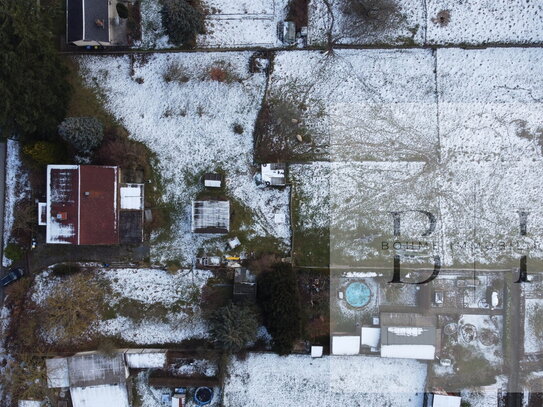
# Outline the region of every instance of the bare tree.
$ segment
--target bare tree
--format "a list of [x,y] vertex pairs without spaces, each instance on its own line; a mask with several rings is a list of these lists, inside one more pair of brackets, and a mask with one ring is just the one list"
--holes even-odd
[[74,275],[57,285],[44,304],[44,324],[45,328],[54,333],[60,338],[59,342],[66,341],[71,342],[78,339],[99,317],[104,303],[104,294],[103,289],[91,275],[84,273],[80,273]]
[[398,6],[395,0],[343,0],[343,12],[347,17],[349,33],[356,37],[383,32],[398,23],[401,17]]

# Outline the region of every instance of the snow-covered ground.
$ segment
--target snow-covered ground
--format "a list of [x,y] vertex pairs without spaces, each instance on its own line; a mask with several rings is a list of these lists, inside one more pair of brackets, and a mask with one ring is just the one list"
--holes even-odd
[[[467,0],[463,1],[453,0],[427,0],[427,42],[435,44],[466,44],[507,43],[522,44],[539,43],[543,42],[543,1],[539,0]],[[450,21],[444,26],[434,22],[439,13],[446,10],[450,14]]]
[[[212,273],[205,270],[182,270],[173,273],[158,269],[114,269],[100,270],[93,270],[97,279],[104,279],[111,288],[112,292],[106,299],[109,306],[115,310],[121,302],[128,300],[134,300],[147,305],[160,305],[168,309],[167,316],[159,319],[142,316],[142,321],[137,321],[119,314],[112,319],[98,321],[90,330],[94,334],[101,334],[116,337],[142,345],[177,343],[189,338],[205,338],[207,334],[207,326],[201,315],[199,305],[199,296],[200,290]],[[63,283],[62,279],[53,275],[49,269],[36,276],[32,300],[39,304],[43,302],[51,292],[54,286]]]
[[[392,212],[404,212],[401,221],[401,239],[421,239],[436,245],[428,255],[440,255],[441,264],[447,266],[471,264],[476,261],[490,267],[518,267],[518,257],[529,252],[528,262],[543,260],[542,244],[537,237],[543,235],[543,213],[538,202],[543,193],[540,180],[543,175],[542,130],[539,119],[543,112],[542,95],[543,68],[539,61],[543,55],[540,49],[510,49],[493,48],[483,50],[439,49],[433,53],[427,50],[338,50],[332,56],[311,52],[283,52],[276,56],[270,91],[274,96],[293,98],[308,105],[303,122],[318,145],[329,145],[333,162],[330,166],[330,180],[315,179],[315,165],[300,165],[293,168],[296,190],[309,197],[321,186],[331,183],[329,205],[314,205],[311,210],[304,210],[311,199],[299,206],[308,215],[310,220],[331,218],[333,228],[338,227],[338,260],[368,261],[391,253],[381,251],[381,242],[393,234]],[[529,212],[528,236],[519,235],[519,212]],[[435,229],[425,237],[431,217],[416,210],[429,212],[436,217]],[[326,194],[326,188],[320,188],[318,194]]]
[[[30,190],[27,174],[23,171],[22,166],[20,147],[18,142],[8,138],[7,143],[5,194],[4,227],[3,236],[4,248],[10,241],[15,215],[15,207],[18,202],[28,197]],[[4,256],[2,263],[3,267],[8,267],[12,262]]]
[[498,391],[507,389],[507,384],[508,378],[504,375],[500,375],[496,377],[496,384],[477,389],[465,390],[461,392],[462,401],[468,402],[471,407],[498,407]]
[[[384,44],[393,45],[450,44],[463,45],[467,44],[478,45],[492,43],[521,44],[540,44],[543,40],[543,0],[463,0],[396,0],[401,17],[396,19],[381,31],[370,31],[361,35],[355,35],[350,27],[349,21],[343,12],[346,0],[328,0],[334,17],[333,38],[337,44]],[[310,2],[309,11],[309,43],[317,45],[325,44],[327,38],[327,33],[330,29],[332,20],[325,0],[315,0]]]
[[[534,325],[534,319],[536,315],[541,315],[543,312],[543,299],[531,298],[527,298],[525,301],[524,335],[524,352],[528,354],[535,353],[539,353],[543,352],[543,338],[536,333],[536,328]],[[543,318],[537,318],[541,321]],[[542,327],[539,327],[540,330]]]
[[503,316],[498,316],[478,315],[469,314],[460,316],[458,324],[461,332],[463,326],[469,324],[474,326],[476,330],[476,336],[474,340],[470,341],[466,338],[459,334],[459,342],[475,350],[475,352],[482,354],[484,358],[496,366],[500,366],[503,362],[503,344],[501,339],[503,336]]
[[305,230],[315,228],[328,228],[330,224],[329,217],[329,188],[330,166],[329,162],[313,162],[306,164],[294,164],[289,167],[289,173],[290,179],[294,187],[294,193],[297,204],[297,208],[299,222],[295,227],[299,230]]
[[[251,216],[249,222],[241,225],[240,230],[246,231],[250,237],[275,237],[288,248],[290,235],[288,208],[288,189],[279,190],[260,188],[254,183],[253,150],[252,133],[256,116],[262,100],[265,82],[265,74],[248,74],[248,61],[250,53],[231,53],[165,54],[150,56],[148,61],[133,66],[134,74],[130,76],[131,65],[129,57],[86,57],[81,59],[82,72],[89,85],[98,87],[105,96],[105,106],[128,130],[133,138],[144,143],[157,154],[158,167],[165,184],[163,201],[174,205],[178,214],[171,241],[152,247],[153,259],[176,258],[188,263],[209,236],[191,234],[190,202],[202,188],[200,180],[194,180],[206,172],[221,169],[226,175],[226,194],[250,210]],[[216,65],[226,69],[233,78],[231,82],[220,82],[209,79],[209,70]],[[167,83],[163,77],[170,66],[177,66],[188,78],[188,82],[172,81]],[[274,214],[283,213],[288,222],[277,225]],[[237,134],[232,130],[235,124],[242,126],[243,134]]]
[[[206,48],[214,48],[269,47],[282,46],[276,30],[279,22],[285,20],[287,0],[203,0],[202,3],[207,12],[205,20],[206,34],[197,35],[197,47]],[[145,48],[172,48],[176,46],[170,43],[161,21],[161,6],[159,0],[142,0],[141,4],[142,24],[142,41],[135,46]]]
[[272,354],[251,354],[243,361],[233,359],[229,369],[229,374],[224,387],[224,406],[231,407],[285,405],[296,407],[340,405],[374,407],[393,406],[412,407],[421,407],[426,377],[426,365],[412,360],[388,359],[361,356],[351,357],[328,357],[313,359],[307,355],[293,355],[282,357]]
[[[333,41],[338,44],[384,44],[397,45],[410,44],[423,44],[425,37],[425,0],[402,0],[398,1],[399,16],[384,29],[378,32],[369,30],[362,32],[353,32],[351,23],[343,11],[346,0],[313,0],[309,2],[308,14],[308,42],[313,45],[324,45],[327,41],[327,34],[331,28]],[[331,6],[332,19],[327,3]]]

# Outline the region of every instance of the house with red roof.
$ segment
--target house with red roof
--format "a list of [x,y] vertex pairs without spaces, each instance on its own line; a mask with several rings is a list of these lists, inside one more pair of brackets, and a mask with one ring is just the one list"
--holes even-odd
[[90,245],[114,245],[122,243],[131,244],[141,243],[143,239],[143,184],[121,184],[121,170],[115,166],[73,165],[48,165],[47,170],[47,182],[46,203],[39,203],[39,216],[40,224],[46,226],[46,243],[55,244]]

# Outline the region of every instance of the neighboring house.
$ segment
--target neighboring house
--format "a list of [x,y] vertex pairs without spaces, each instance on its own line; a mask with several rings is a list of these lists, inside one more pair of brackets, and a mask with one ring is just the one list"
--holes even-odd
[[270,163],[268,164],[261,164],[261,170],[262,182],[268,186],[286,186],[286,164],[282,163]]
[[83,352],[67,358],[55,358],[46,360],[48,383],[49,388],[65,388],[69,386],[73,407],[101,407],[109,405],[119,407],[129,407],[129,395],[126,380],[130,376],[122,352],[111,356],[107,356],[94,352]]
[[120,184],[120,168],[112,166],[74,165],[48,165],[47,170],[47,188],[46,203],[39,203],[39,225],[46,225],[46,243],[53,244],[94,245],[115,245],[120,243],[135,244],[143,242],[143,184]]
[[380,340],[381,338],[381,357],[418,359],[425,360],[434,360],[439,347],[438,339],[440,331],[436,329],[436,320],[435,316],[425,316],[420,314],[410,313],[381,313],[380,317],[381,329]]
[[167,349],[119,349],[112,355],[104,355],[97,352],[82,352],[70,357],[61,357],[46,359],[47,381],[49,388],[70,389],[73,407],[101,407],[106,406],[129,407],[129,390],[126,384],[130,369],[163,369],[167,363]]
[[202,201],[192,201],[192,231],[195,233],[206,233],[225,234],[229,232],[230,228],[230,206],[229,201],[207,200]]
[[110,20],[117,15],[115,8],[116,2],[107,0],[67,0],[66,5],[66,42],[74,44],[78,46],[109,46],[114,45],[110,42],[112,37]]
[[237,302],[250,301],[255,301],[257,289],[256,276],[250,272],[251,271],[244,267],[236,267],[235,270],[234,280],[233,295],[233,300]]

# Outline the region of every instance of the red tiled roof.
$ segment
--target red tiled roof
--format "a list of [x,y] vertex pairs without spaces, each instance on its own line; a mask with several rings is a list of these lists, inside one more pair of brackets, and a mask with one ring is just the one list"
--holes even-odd
[[110,245],[119,243],[118,218],[118,167],[89,166],[48,166],[47,214],[47,243],[62,243],[88,245]]
[[80,166],[80,191],[79,195],[80,205],[80,215],[79,244],[86,245],[99,244],[110,245],[119,243],[118,222],[118,207],[117,203],[118,187],[118,171],[116,167],[85,166]]

